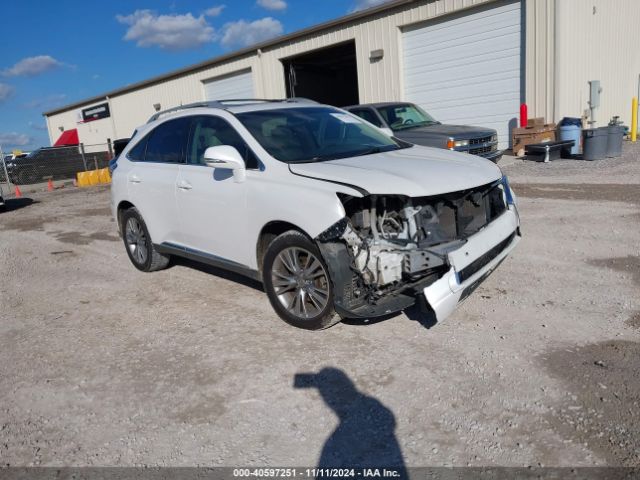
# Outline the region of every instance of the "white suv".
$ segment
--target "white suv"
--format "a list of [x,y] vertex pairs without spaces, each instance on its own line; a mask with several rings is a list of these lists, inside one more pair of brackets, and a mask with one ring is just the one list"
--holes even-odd
[[136,132],[113,166],[112,208],[131,261],[137,269],[149,272],[167,267],[171,255],[186,257],[260,279],[276,313],[287,322],[300,328],[321,329],[333,325],[342,317],[369,318],[403,310],[422,298],[440,322],[508,255],[520,239],[518,212],[508,182],[496,165],[479,157],[434,148],[415,146],[388,136],[357,116],[336,108],[298,99],[278,101],[225,101],[188,105],[156,114]]

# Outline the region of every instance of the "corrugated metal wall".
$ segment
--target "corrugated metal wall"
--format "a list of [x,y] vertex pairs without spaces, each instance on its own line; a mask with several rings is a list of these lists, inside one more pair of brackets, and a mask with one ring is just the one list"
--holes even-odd
[[[285,94],[285,77],[281,59],[333,44],[355,39],[360,102],[367,102],[403,99],[401,47],[401,27],[487,3],[494,0],[419,0],[400,9],[382,12],[374,16],[290,41],[253,53],[152,85],[110,98],[111,109],[115,124],[112,138],[128,137],[136,127],[146,121],[154,112],[153,105],[159,102],[163,109],[204,99],[203,81],[234,72],[250,68],[254,76],[255,96],[261,98],[283,98]],[[548,101],[553,87],[551,82],[552,70],[553,43],[548,41],[553,0],[526,0],[526,46],[527,52],[526,73],[527,101],[532,104],[531,111],[533,115],[546,116],[551,107]],[[66,112],[50,116],[50,136],[57,138],[55,130],[60,124],[66,129],[75,128],[75,112]],[[384,58],[374,63],[369,60],[370,51],[384,49]]]
[[527,0],[525,4],[525,35],[526,39],[525,79],[526,102],[528,106],[529,118],[542,117],[549,121],[553,121],[554,111],[554,75],[555,35],[554,31],[555,21],[555,6],[556,0]]
[[[403,93],[401,76],[401,56],[400,27],[489,2],[494,0],[431,0],[415,2],[401,10],[380,13],[353,24],[336,28],[305,38],[295,40],[262,53],[263,85],[265,94],[270,97],[285,97],[285,76],[280,59],[289,57],[333,44],[355,39],[360,101],[362,103],[402,99]],[[370,51],[384,49],[384,58],[380,61],[373,62],[369,61]]]
[[[149,117],[155,113],[153,105],[159,102],[162,109],[205,100],[203,82],[227,74],[251,68],[254,73],[257,69],[258,59],[256,55],[236,59],[214,67],[195,72],[157,84],[149,86],[111,98],[112,114],[116,120],[116,138],[122,138],[130,136],[134,129],[147,121]],[[260,96],[261,92],[255,91],[256,95]]]
[[605,126],[611,116],[618,115],[630,126],[631,100],[637,93],[640,70],[640,0],[556,0],[556,19],[555,120],[567,116],[581,116],[588,107],[589,93],[588,80],[600,80],[602,88],[601,105],[596,114],[597,126]]

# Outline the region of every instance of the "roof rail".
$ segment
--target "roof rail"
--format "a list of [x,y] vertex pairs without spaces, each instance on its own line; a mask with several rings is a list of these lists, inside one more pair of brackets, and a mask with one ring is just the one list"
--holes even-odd
[[288,103],[318,103],[313,100],[301,97],[292,97],[294,98],[280,99],[229,99],[206,101],[193,103],[182,105],[158,112],[150,117],[147,123],[153,122],[162,116],[170,113],[195,108],[213,108],[226,109],[232,106],[249,105],[255,103],[277,103],[281,102]]

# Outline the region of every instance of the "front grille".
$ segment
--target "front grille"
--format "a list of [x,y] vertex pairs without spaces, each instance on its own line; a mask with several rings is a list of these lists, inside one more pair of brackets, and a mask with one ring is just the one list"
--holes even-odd
[[472,139],[469,140],[469,145],[475,145],[487,143],[491,141],[491,136],[487,136],[487,137],[476,138]]
[[461,284],[483,268],[500,254],[511,242],[515,236],[515,232],[511,234],[511,235],[463,269],[458,272],[458,279]]
[[468,150],[468,153],[475,155],[480,155],[484,154],[489,153],[493,150],[494,146],[488,146],[484,147],[474,148]]

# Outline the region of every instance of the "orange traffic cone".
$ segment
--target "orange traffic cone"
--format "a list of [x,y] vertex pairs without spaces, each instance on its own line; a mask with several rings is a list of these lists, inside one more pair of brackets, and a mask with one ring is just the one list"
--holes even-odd
[[49,179],[48,182],[47,190],[49,191],[53,191],[54,190],[54,186],[52,182],[52,179]]
[[22,196],[21,190],[20,189],[18,185],[16,185],[15,188],[15,198],[21,198]]

